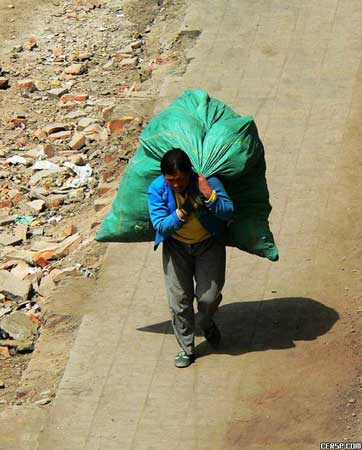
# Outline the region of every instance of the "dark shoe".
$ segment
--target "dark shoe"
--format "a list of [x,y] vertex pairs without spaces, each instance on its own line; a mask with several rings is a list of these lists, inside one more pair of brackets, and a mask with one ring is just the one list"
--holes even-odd
[[212,347],[216,348],[219,346],[221,339],[221,334],[218,328],[214,322],[213,323],[208,329],[204,330],[204,334],[206,339],[210,344]]
[[183,351],[182,351],[178,353],[175,358],[175,366],[179,368],[184,368],[189,366],[194,362],[195,358],[196,357],[192,354],[189,355],[187,354]]

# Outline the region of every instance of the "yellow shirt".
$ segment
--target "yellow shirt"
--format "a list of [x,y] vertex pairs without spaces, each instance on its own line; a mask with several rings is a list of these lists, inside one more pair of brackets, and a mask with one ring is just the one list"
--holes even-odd
[[[210,233],[205,229],[198,219],[194,212],[190,212],[187,218],[187,221],[177,231],[171,235],[175,239],[185,243],[191,244],[200,242],[210,237]],[[188,194],[184,196],[174,191],[178,209],[183,207],[182,206],[187,198]]]

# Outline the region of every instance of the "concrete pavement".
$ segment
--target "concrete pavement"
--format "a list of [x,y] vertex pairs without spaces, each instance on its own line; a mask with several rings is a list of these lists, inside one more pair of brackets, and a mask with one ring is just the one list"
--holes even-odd
[[357,162],[361,145],[356,132],[361,108],[360,68],[362,33],[362,4],[354,0],[287,1],[193,0],[189,5],[183,28],[203,31],[189,55],[192,59],[184,76],[166,80],[157,107],[158,111],[187,88],[202,88],[243,114],[253,114],[266,148],[269,184],[273,208],[271,224],[280,248],[281,261],[274,264],[229,248],[224,301],[217,318],[224,335],[224,346],[215,354],[198,336],[198,360],[187,370],[174,369],[173,358],[178,349],[171,331],[161,268],[161,251],[154,253],[151,244],[110,244],[94,296],[94,308],[84,318],[65,373],[36,450],[149,450],[316,449],[322,440],[353,439],[353,430],[338,421],[337,407],[355,376],[345,299],[352,305],[361,287],[360,277],[350,275],[357,268],[356,240],[360,232],[361,216],[352,212],[361,199]]

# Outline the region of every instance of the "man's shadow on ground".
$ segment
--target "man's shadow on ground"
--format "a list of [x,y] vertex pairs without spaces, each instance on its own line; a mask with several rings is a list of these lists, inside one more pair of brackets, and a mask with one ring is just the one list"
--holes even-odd
[[[292,298],[277,298],[260,301],[244,301],[225,304],[221,304],[215,316],[215,321],[222,332],[222,341],[216,353],[235,355],[256,351],[261,351],[271,349],[285,349],[295,347],[294,341],[301,340],[313,340],[329,331],[339,318],[338,312],[310,298],[290,297]],[[173,334],[171,320],[139,328],[140,331],[167,334]],[[197,346],[196,353],[198,357],[207,355],[215,352],[206,341]],[[202,335],[201,330],[197,328],[196,335]]]

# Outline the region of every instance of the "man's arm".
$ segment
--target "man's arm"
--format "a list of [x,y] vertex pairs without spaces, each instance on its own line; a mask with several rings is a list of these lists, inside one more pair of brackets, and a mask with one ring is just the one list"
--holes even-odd
[[[222,183],[219,179],[215,177],[210,177],[207,181],[203,176],[199,177],[199,188],[201,192],[207,200],[205,202],[206,207],[217,217],[222,220],[227,221],[231,219],[234,210],[232,201],[228,195]],[[207,188],[206,183],[208,184],[209,188]]]
[[178,229],[181,228],[185,221],[180,219],[181,215],[180,214],[180,218],[175,210],[170,214],[168,207],[165,200],[163,198],[160,188],[153,183],[152,182],[147,192],[148,194],[148,202],[150,218],[153,226],[155,230],[165,237],[169,236],[173,233]]

